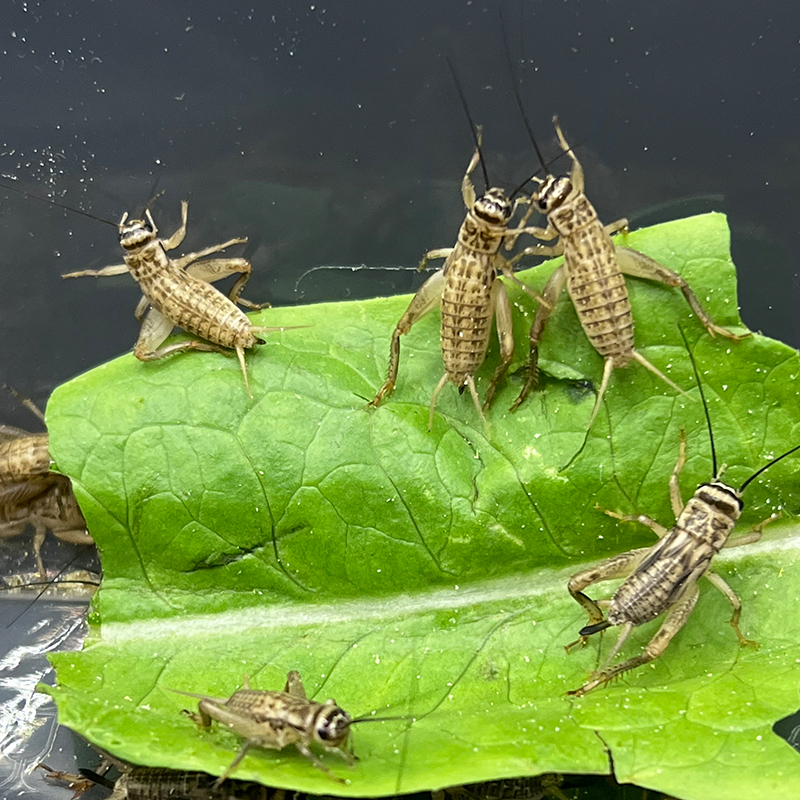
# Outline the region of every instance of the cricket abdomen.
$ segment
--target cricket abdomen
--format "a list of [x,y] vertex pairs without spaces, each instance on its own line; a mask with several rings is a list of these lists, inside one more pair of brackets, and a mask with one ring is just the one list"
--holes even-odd
[[11,483],[33,476],[44,475],[48,473],[50,469],[49,438],[47,433],[42,433],[23,436],[0,442],[0,483]]
[[634,346],[633,321],[630,302],[624,277],[618,266],[613,243],[597,221],[596,225],[573,232],[565,246],[565,262],[567,273],[567,288],[582,326],[588,338],[599,354],[605,357],[613,356],[616,366],[622,367],[630,363]]
[[450,380],[457,385],[463,385],[466,378],[474,374],[484,361],[489,342],[493,313],[491,301],[491,289],[495,276],[492,255],[477,254],[466,249],[459,243],[449,258],[444,270],[445,279],[441,299],[441,342],[444,365]]
[[226,297],[209,284],[173,270],[166,274],[157,276],[146,285],[139,284],[153,306],[176,325],[201,338],[227,348],[243,347],[248,348],[255,344],[255,338],[251,331],[251,324],[245,314]]

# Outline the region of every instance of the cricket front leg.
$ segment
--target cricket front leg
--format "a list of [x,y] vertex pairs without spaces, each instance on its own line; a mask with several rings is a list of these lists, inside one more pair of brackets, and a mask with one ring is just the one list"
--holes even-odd
[[186,273],[198,279],[210,284],[234,274],[241,273],[228,294],[229,299],[233,302],[254,310],[272,307],[269,302],[258,304],[240,297],[242,290],[252,274],[252,266],[249,261],[243,258],[224,258],[195,262],[186,268]]
[[670,499],[673,512],[677,520],[683,510],[684,504],[682,500],[679,482],[679,476],[685,464],[686,458],[686,443],[685,430],[681,427],[680,436],[679,455],[674,469],[670,477],[669,484]]
[[440,301],[444,280],[443,270],[439,270],[430,277],[420,288],[412,300],[409,306],[397,324],[393,333],[390,348],[390,362],[386,380],[367,407],[376,407],[388,396],[393,392],[396,382],[399,366],[400,336],[408,332],[413,324],[435,307]]
[[640,655],[627,660],[617,665],[605,668],[597,673],[579,689],[567,693],[573,696],[580,697],[597,688],[628,671],[650,662],[662,655],[674,636],[682,629],[693,609],[699,596],[698,586],[694,584],[687,591],[683,598],[669,609],[661,626]]
[[701,322],[711,336],[718,334],[726,338],[738,341],[751,335],[749,332],[743,335],[738,335],[715,323],[701,305],[695,294],[681,276],[640,252],[623,247],[617,245],[616,250],[618,264],[624,274],[657,282],[673,287],[680,288],[691,309]]
[[430,260],[444,259],[448,259],[454,250],[454,248],[440,248],[431,250],[425,253],[418,266],[417,271],[423,271]]
[[181,203],[181,226],[167,239],[161,241],[163,248],[168,251],[177,248],[183,241],[187,232],[188,210],[188,201],[184,200]]
[[461,189],[462,199],[467,210],[471,210],[476,202],[476,192],[471,179],[471,174],[479,163],[481,155],[480,150],[482,139],[482,126],[478,126],[476,130],[476,138],[477,146],[472,156],[466,171],[462,179]]
[[112,265],[98,270],[87,270],[79,271],[63,274],[62,278],[67,279],[72,278],[89,276],[98,277],[104,277],[124,274],[129,272],[127,264]]
[[212,785],[211,789],[218,789],[237,767],[252,746],[252,742],[246,742],[241,749],[233,761],[226,770]]
[[494,398],[498,384],[505,374],[513,358],[514,352],[513,327],[513,320],[510,301],[506,287],[499,278],[492,284],[491,299],[500,348],[500,362],[491,379],[482,408],[483,412],[487,412]]
[[601,508],[597,503],[594,507],[607,515],[620,521],[633,522],[637,522],[650,528],[656,534],[659,539],[663,538],[670,530],[648,516],[643,514],[635,515],[624,515],[617,512]]
[[307,743],[298,740],[295,744],[298,751],[310,761],[314,766],[328,775],[333,780],[340,783],[346,783],[343,779],[335,775],[311,750]]
[[530,391],[538,386],[538,349],[548,320],[564,287],[567,275],[565,267],[563,263],[551,276],[543,289],[544,303],[537,306],[529,337],[530,341],[530,351],[525,385],[510,409],[511,413],[515,411],[526,398]]

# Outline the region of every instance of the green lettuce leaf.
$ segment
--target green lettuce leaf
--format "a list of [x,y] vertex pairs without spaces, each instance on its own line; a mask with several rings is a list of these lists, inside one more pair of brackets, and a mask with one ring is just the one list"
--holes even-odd
[[[800,361],[795,350],[757,335],[738,342],[710,338],[676,290],[629,278],[639,351],[687,392],[681,396],[637,364],[615,371],[601,413],[587,438],[585,431],[604,363],[586,340],[566,294],[555,309],[542,344],[543,386],[513,415],[506,411],[522,386],[520,374],[510,376],[488,416],[488,438],[470,398],[447,386],[440,396],[432,432],[426,429],[431,392],[442,373],[437,313],[423,319],[402,341],[398,389],[378,410],[365,408],[384,378],[390,334],[409,297],[267,310],[253,319],[261,324],[311,326],[274,335],[247,360],[254,400],[248,399],[236,361],[205,352],[144,364],[126,355],[57,389],[47,409],[52,451],[59,468],[70,476],[103,560],[105,578],[94,605],[90,637],[84,652],[55,654],[60,721],[122,758],[141,763],[222,773],[241,745],[225,728],[202,732],[178,712],[191,703],[168,688],[226,697],[249,675],[253,688],[281,689],[288,669],[300,670],[310,697],[335,697],[351,714],[408,715],[414,718],[359,726],[353,732],[359,763],[350,769],[332,755],[323,759],[348,785],[337,784],[295,752],[252,750],[234,774],[278,786],[327,794],[374,796],[547,771],[605,773],[613,768],[618,779],[686,797],[739,798],[770,790],[800,794],[800,758],[770,727],[798,707],[800,561],[794,516],[800,508],[795,458],[781,462],[748,487],[739,532],[779,511],[760,544],[725,553],[714,563],[744,601],[743,631],[762,645],[758,651],[740,648],[728,624],[730,606],[710,585],[664,657],[581,699],[567,698],[610,649],[615,632],[568,656],[564,649],[587,619],[565,590],[569,575],[588,562],[655,541],[651,530],[608,518],[596,506],[673,522],[667,487],[685,428],[688,460],[681,476],[684,500],[712,473],[708,433],[680,323],[701,371],[725,479],[736,486],[770,458],[800,441]],[[739,325],[725,217],[709,214],[632,233],[626,242],[684,276],[718,324]],[[518,357],[512,371],[524,363],[533,304],[512,285]],[[656,632],[658,621],[636,630],[621,654],[630,657]],[[521,273],[539,290],[558,261]],[[495,340],[477,380],[482,394],[498,357]],[[611,596],[614,583],[591,588],[594,597]]]

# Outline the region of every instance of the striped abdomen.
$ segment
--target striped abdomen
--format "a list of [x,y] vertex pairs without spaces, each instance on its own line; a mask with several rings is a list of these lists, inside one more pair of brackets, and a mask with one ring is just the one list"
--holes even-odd
[[444,272],[445,279],[441,299],[441,344],[445,368],[450,380],[457,385],[462,385],[468,376],[473,375],[484,361],[488,346],[493,315],[491,300],[491,290],[495,275],[493,266],[494,255],[477,254],[466,248],[459,242],[445,265]]
[[613,356],[616,366],[623,367],[629,363],[634,346],[632,313],[624,276],[618,267],[614,245],[598,221],[592,225],[572,233],[565,242],[565,263],[567,271],[567,288],[584,331],[592,344],[601,356]]
[[47,433],[25,435],[24,436],[0,442],[0,484],[16,482],[35,476],[46,475],[50,469],[49,438]]
[[255,342],[250,322],[244,313],[234,305],[232,301],[209,284],[175,269],[153,277],[151,282],[139,284],[151,304],[176,325],[197,336],[224,347],[233,348],[238,346],[246,348],[253,346]]

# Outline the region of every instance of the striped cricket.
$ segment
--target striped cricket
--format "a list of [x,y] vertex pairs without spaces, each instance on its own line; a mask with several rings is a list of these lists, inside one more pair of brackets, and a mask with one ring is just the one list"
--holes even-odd
[[[604,226],[584,192],[584,175],[580,163],[567,142],[555,116],[553,120],[560,147],[573,163],[570,175],[555,176],[549,173],[524,112],[514,83],[517,100],[539,160],[546,174],[545,179],[531,178],[541,184],[531,197],[531,207],[514,233],[514,237],[524,232],[545,242],[560,237],[554,246],[534,245],[527,248],[519,255],[564,256],[564,262],[550,277],[543,290],[545,302],[538,305],[530,331],[530,351],[526,383],[510,410],[515,411],[538,384],[538,349],[551,313],[565,285],[585,333],[592,345],[605,360],[602,380],[586,431],[592,428],[613,371],[636,361],[677,391],[684,392],[637,350],[634,344],[634,324],[625,276],[637,277],[680,289],[692,310],[712,337],[716,334],[734,340],[744,338],[714,323],[684,279],[640,252],[615,244],[610,235],[628,229],[626,218]],[[524,226],[535,208],[547,217],[547,228]],[[515,238],[510,238],[505,245],[510,249],[514,244]]]
[[[250,782],[231,780],[223,787],[214,787],[215,777],[202,772],[166,769],[127,765],[114,759],[114,765],[119,767],[121,774],[115,781],[109,780],[101,770],[82,770],[80,775],[55,770],[42,763],[37,766],[46,771],[45,778],[63,783],[76,792],[74,798],[98,784],[114,791],[107,800],[209,800],[285,800],[286,791]],[[112,766],[109,761],[107,769]]]
[[[238,357],[247,392],[252,398],[243,351],[265,342],[255,334],[288,329],[284,327],[254,326],[236,304],[259,310],[270,305],[252,303],[239,296],[252,271],[250,263],[244,258],[222,258],[200,261],[205,256],[221,251],[233,245],[247,242],[247,238],[238,238],[172,259],[167,253],[182,244],[186,234],[189,202],[183,201],[181,205],[181,226],[168,238],[162,240],[148,208],[145,213],[146,220],[129,220],[126,211],[118,226],[120,244],[125,252],[123,264],[112,265],[99,270],[86,270],[64,274],[64,278],[88,276],[102,277],[130,273],[139,283],[143,296],[135,311],[136,319],[143,322],[133,354],[142,361],[156,360],[175,353],[192,350],[219,352],[224,354],[233,349]],[[205,341],[190,340],[161,346],[176,325]],[[210,284],[237,273],[241,273],[227,297]]]
[[[601,668],[582,687],[568,693],[580,697],[620,675],[659,657],[688,619],[699,598],[698,582],[704,577],[725,596],[734,609],[730,622],[741,645],[757,646],[742,635],[739,626],[742,605],[740,599],[723,578],[711,570],[713,558],[723,549],[754,543],[760,539],[762,527],[778,517],[773,516],[755,526],[747,533],[732,540],[731,535],[743,509],[742,494],[749,484],[773,465],[800,449],[799,445],[772,459],[749,477],[737,489],[719,479],[726,465],[718,469],[710,416],[696,364],[691,357],[705,414],[711,445],[713,475],[711,482],[700,485],[685,505],[682,500],[678,478],[685,463],[685,435],[682,429],[678,460],[669,481],[669,494],[676,521],[670,530],[645,515],[624,515],[609,511],[604,512],[618,520],[639,522],[651,528],[660,540],[655,545],[616,555],[572,576],[568,585],[569,593],[588,612],[589,624],[580,630],[580,638],[567,646],[567,650],[579,643],[585,644],[588,636],[612,626],[623,626],[618,640]],[[640,655],[616,664],[612,663],[634,627],[643,624],[665,614],[661,626]],[[583,591],[595,583],[623,577],[624,581],[610,600],[593,601]],[[608,608],[607,618],[603,618],[602,608]]]
[[[476,147],[462,180],[461,193],[467,212],[454,247],[429,250],[422,258],[418,269],[423,270],[430,259],[445,259],[444,266],[430,277],[416,293],[392,334],[388,376],[369,405],[375,408],[394,391],[399,367],[400,339],[418,321],[437,306],[441,306],[441,345],[445,371],[434,390],[430,405],[428,428],[432,428],[436,403],[439,393],[448,381],[456,385],[461,393],[467,387],[485,427],[485,413],[492,403],[498,384],[506,373],[514,354],[513,325],[510,301],[505,285],[498,278],[498,272],[514,281],[541,303],[546,301],[516,278],[511,268],[518,258],[507,260],[499,252],[502,245],[510,236],[515,242],[521,232],[508,227],[518,204],[530,202],[527,197],[515,197],[522,187],[507,195],[504,189],[490,186],[481,150],[481,130],[474,125],[456,74],[450,65],[473,135]],[[494,317],[500,346],[500,362],[492,376],[482,406],[475,385],[474,376],[485,359]],[[480,162],[486,190],[478,197],[470,176]]]
[[[9,538],[22,534],[30,524],[35,528],[33,550],[40,578],[45,582],[47,575],[41,555],[41,549],[48,529],[59,539],[73,544],[90,545],[95,543],[86,530],[86,524],[73,493],[69,479],[51,471],[48,433],[32,433],[7,425],[0,425],[0,538]],[[44,414],[28,399],[20,396],[23,404],[44,422]]]
[[339,754],[349,766],[358,759],[348,745],[351,726],[355,724],[399,719],[403,717],[377,717],[369,716],[353,719],[331,698],[322,703],[308,699],[299,673],[293,670],[288,672],[284,691],[267,691],[250,689],[247,676],[243,687],[226,700],[172,689],[175,693],[199,699],[198,713],[184,712],[202,729],[209,729],[213,719],[247,740],[234,760],[214,785],[219,786],[236,768],[251,747],[279,750],[292,745],[316,767],[322,770],[337,782],[345,782],[330,772],[311,750],[311,745],[317,745],[326,751]]

